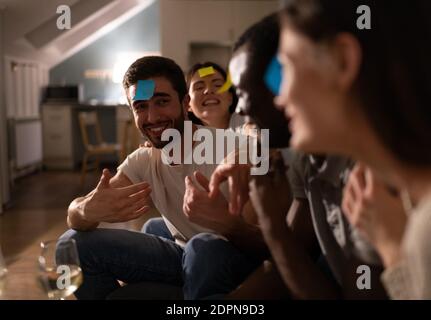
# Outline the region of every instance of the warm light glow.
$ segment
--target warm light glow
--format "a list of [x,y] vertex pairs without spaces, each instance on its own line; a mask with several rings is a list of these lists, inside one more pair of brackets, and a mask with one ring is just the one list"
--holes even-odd
[[121,83],[123,79],[125,73],[131,64],[136,60],[142,57],[155,55],[160,56],[160,52],[152,52],[147,51],[143,52],[123,52],[118,54],[117,59],[114,65],[112,75],[112,81],[115,83]]

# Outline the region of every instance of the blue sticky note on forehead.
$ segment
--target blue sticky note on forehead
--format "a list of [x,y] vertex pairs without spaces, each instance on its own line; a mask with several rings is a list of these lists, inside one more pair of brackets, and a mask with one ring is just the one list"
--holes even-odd
[[134,97],[133,100],[150,100],[154,93],[155,88],[155,84],[154,80],[138,80],[136,92]]
[[272,93],[277,96],[279,95],[282,81],[282,67],[276,55],[274,57],[269,64],[266,70],[264,77],[265,84]]

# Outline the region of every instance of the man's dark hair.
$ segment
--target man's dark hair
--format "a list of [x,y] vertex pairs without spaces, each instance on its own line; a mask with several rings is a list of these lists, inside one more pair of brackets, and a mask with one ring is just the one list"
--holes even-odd
[[181,103],[183,100],[185,95],[187,94],[187,90],[183,72],[181,68],[171,59],[158,56],[147,56],[137,60],[129,67],[124,76],[123,81],[123,86],[126,91],[131,86],[137,84],[138,80],[144,80],[155,77],[164,77],[170,82],[175,91],[177,91]]
[[280,30],[278,14],[277,13],[273,13],[252,26],[243,33],[235,44],[233,50],[234,53],[245,45],[246,45],[249,59],[248,62],[248,68],[252,68],[253,72],[253,79],[259,81],[263,81],[263,77],[267,67],[273,57],[277,54],[278,48]]
[[[222,76],[226,82],[227,76],[226,72],[219,64],[212,62],[208,61],[203,63],[197,63],[190,68],[186,76],[186,81],[188,90],[190,88],[191,80],[194,75],[198,70],[202,68],[213,67],[215,71],[219,72]],[[231,114],[235,112],[235,110],[238,100],[235,91],[234,87],[231,86],[228,91],[232,94],[232,103],[229,108],[229,111]],[[203,125],[202,121],[195,116],[192,112],[189,112],[189,119],[193,121],[194,123],[198,124]]]
[[[350,33],[359,41],[362,52],[362,60],[360,70],[352,91],[361,102],[362,110],[369,120],[372,127],[384,144],[401,160],[412,165],[427,166],[431,165],[431,150],[430,146],[431,136],[431,65],[429,61],[431,54],[431,21],[428,16],[431,11],[431,0],[419,0],[407,2],[374,0],[287,0],[281,14],[282,24],[290,27],[317,43],[329,42],[339,33]],[[360,30],[356,25],[358,17],[357,8],[361,5],[368,5],[371,11],[371,29]]]

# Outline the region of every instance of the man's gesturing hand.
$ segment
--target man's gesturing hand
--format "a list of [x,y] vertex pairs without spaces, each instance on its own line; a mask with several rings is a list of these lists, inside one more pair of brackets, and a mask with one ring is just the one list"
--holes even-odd
[[229,205],[229,212],[234,215],[240,215],[246,202],[249,200],[249,190],[248,186],[250,177],[250,165],[244,164],[220,164],[213,173],[210,180],[209,186],[210,194],[209,192],[210,198],[214,199],[218,196],[220,184],[225,181],[228,180],[230,198]]
[[[192,222],[213,230],[225,235],[232,227],[233,222],[237,219],[228,213],[228,204],[223,194],[220,191],[214,198],[210,198],[209,193],[209,181],[204,175],[199,172],[195,172],[194,175],[197,183],[195,183],[191,177],[187,176],[185,179],[185,188],[186,186],[183,205],[183,210],[188,219]],[[199,184],[202,188],[198,187]]]
[[108,169],[104,169],[100,180],[95,190],[89,196],[83,207],[83,218],[89,222],[123,222],[135,219],[149,211],[151,202],[150,197],[151,189],[148,183],[144,182],[130,185],[125,187],[117,188],[110,186],[110,182],[111,176]]
[[250,191],[250,199],[257,214],[259,219],[259,223],[262,229],[273,230],[274,227],[282,226],[286,224],[286,217],[292,202],[292,193],[286,173],[287,168],[285,166],[284,161],[281,155],[276,152],[271,159],[270,171],[266,175],[252,176],[249,185]]

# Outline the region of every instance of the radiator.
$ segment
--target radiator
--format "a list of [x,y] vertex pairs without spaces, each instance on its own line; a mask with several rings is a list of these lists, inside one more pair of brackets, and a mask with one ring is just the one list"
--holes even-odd
[[10,124],[11,153],[10,151],[14,171],[19,171],[27,168],[31,166],[39,166],[42,162],[42,129],[41,120],[38,118],[31,118],[33,119],[11,120]]

